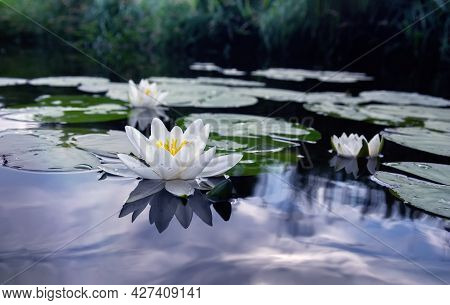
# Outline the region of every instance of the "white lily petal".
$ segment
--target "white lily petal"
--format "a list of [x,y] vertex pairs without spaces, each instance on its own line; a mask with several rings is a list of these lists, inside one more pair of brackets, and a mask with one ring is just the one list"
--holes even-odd
[[139,131],[133,127],[129,126],[125,127],[126,134],[129,140],[135,149],[137,151],[138,155],[137,157],[144,158],[149,152],[150,147],[149,146],[150,144],[148,139]]
[[231,154],[217,157],[212,160],[211,161],[204,169],[200,174],[198,177],[209,177],[221,175],[233,167],[242,159],[243,155],[238,153],[233,153],[235,154]]
[[186,181],[182,180],[173,180],[169,181],[165,181],[165,189],[169,192],[176,196],[181,197],[189,196],[193,194],[194,193],[194,189],[191,184]]
[[151,134],[150,139],[152,140],[165,142],[169,137],[170,133],[169,132],[162,121],[158,118],[154,118],[152,121],[151,126]]
[[122,154],[118,154],[119,159],[132,171],[136,173],[139,177],[141,177],[145,179],[161,179],[161,177],[151,168],[147,166],[137,159],[128,155]]
[[139,177],[135,172],[131,171],[128,167],[123,164],[119,163],[115,163],[113,164],[103,164],[98,166],[98,168],[109,174],[128,178],[137,178]]
[[370,157],[374,157],[378,156],[380,152],[381,142],[380,136],[377,134],[369,141],[368,145],[369,149],[369,155]]
[[181,179],[193,179],[197,178],[202,171],[210,164],[215,156],[216,149],[217,148],[213,147],[201,155],[195,161],[192,165],[186,168],[181,172],[180,172],[178,177]]

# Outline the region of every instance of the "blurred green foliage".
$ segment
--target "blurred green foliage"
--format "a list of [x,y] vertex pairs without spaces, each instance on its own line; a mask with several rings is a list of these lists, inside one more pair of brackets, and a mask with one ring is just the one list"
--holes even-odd
[[[130,52],[188,54],[220,54],[225,56],[262,54],[275,57],[312,56],[320,60],[344,61],[355,58],[406,27],[437,7],[436,12],[409,28],[384,47],[380,51],[416,58],[428,57],[446,62],[450,61],[449,35],[450,31],[449,5],[441,6],[445,0],[227,0],[176,0],[168,1],[146,0],[2,0],[65,39],[97,55],[116,54],[116,59],[125,60]],[[54,37],[7,6],[0,2],[0,41],[21,44],[50,44],[56,41]]]

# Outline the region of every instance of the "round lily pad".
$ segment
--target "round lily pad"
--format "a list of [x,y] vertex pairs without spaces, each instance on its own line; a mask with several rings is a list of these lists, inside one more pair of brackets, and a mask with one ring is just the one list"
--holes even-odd
[[434,182],[450,186],[450,165],[433,163],[413,162],[393,162],[391,163],[384,163],[383,165],[397,169],[405,172],[428,180]]
[[439,107],[450,106],[450,101],[442,98],[419,94],[418,93],[390,91],[378,90],[373,91],[365,91],[360,93],[360,97],[364,100],[368,102],[375,102],[396,105],[415,105],[432,106]]
[[129,109],[124,101],[115,100],[105,97],[83,96],[46,96],[36,100],[34,104],[17,105],[14,107],[5,108],[0,110],[0,115],[5,118],[22,121],[41,122],[76,123],[99,122],[119,120],[127,118]]
[[413,206],[423,210],[443,217],[450,218],[450,186],[432,183],[412,178],[402,175],[379,171],[373,176],[373,180],[378,183],[391,189],[393,194],[407,203]]
[[98,159],[91,153],[72,147],[63,144],[61,141],[62,132],[51,130],[8,130],[0,133],[1,159],[3,166],[20,169],[35,171],[58,172],[88,170],[94,169],[100,164]]
[[27,83],[27,80],[22,78],[16,78],[0,77],[0,87],[5,86],[11,86],[18,85],[22,85]]
[[216,146],[218,154],[224,154],[236,152],[243,152],[243,158],[240,163],[228,172],[229,175],[238,176],[255,175],[261,172],[280,169],[287,165],[294,164],[298,161],[299,156],[296,150],[301,141],[315,142],[320,139],[320,134],[312,128],[306,128],[300,124],[290,123],[279,119],[262,117],[250,115],[234,114],[204,113],[202,114],[192,114],[186,117],[178,119],[176,124],[184,128],[197,119],[202,119],[204,123],[210,124],[211,132],[209,139],[208,146]]
[[329,71],[311,70],[301,69],[279,68],[270,68],[263,70],[259,70],[252,72],[252,75],[257,76],[262,76],[267,78],[281,80],[296,81],[300,82],[306,79],[316,79],[323,82],[346,83],[350,83],[360,81],[368,81],[373,79],[363,73],[340,71]]
[[444,156],[450,156],[450,133],[440,132],[429,130],[422,128],[407,127],[403,128],[387,129],[383,132],[383,137],[388,140],[396,143],[400,145],[427,152]]
[[82,76],[55,76],[53,77],[46,77],[33,79],[28,82],[32,85],[42,86],[69,87],[76,87],[80,85],[87,84],[85,85],[102,84],[110,82],[108,79],[100,77]]

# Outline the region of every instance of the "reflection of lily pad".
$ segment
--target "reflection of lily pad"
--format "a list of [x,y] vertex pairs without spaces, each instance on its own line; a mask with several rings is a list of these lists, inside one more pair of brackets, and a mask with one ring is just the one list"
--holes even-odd
[[280,80],[297,81],[302,81],[307,78],[312,79],[316,79],[323,82],[346,83],[350,83],[360,81],[367,81],[373,79],[363,73],[339,71],[325,71],[309,70],[301,69],[279,68],[271,68],[263,70],[259,70],[252,72],[252,75],[258,76],[262,76],[268,78]]
[[16,78],[0,77],[0,87],[3,86],[7,86],[22,85],[27,83],[27,80],[25,79],[20,78]]
[[80,85],[87,84],[91,85],[108,83],[109,81],[108,79],[100,77],[80,76],[56,76],[54,77],[46,77],[33,79],[29,81],[30,84],[38,86],[43,85],[58,87],[76,87]]
[[397,162],[393,163],[385,163],[384,165],[421,177],[434,182],[439,183],[450,186],[450,165],[432,163],[412,162]]
[[6,118],[22,121],[45,122],[74,123],[97,122],[111,121],[125,119],[128,114],[128,108],[124,102],[103,97],[83,96],[52,96],[38,99],[35,104],[21,105],[0,110],[0,114]]
[[98,159],[93,155],[87,152],[73,147],[63,146],[60,137],[64,133],[57,131],[36,130],[28,131],[23,130],[21,131],[7,131],[0,133],[1,158],[4,166],[35,171],[71,171],[84,170],[96,168],[99,164]]
[[450,101],[442,98],[424,95],[423,95],[417,93],[405,92],[385,91],[379,90],[381,91],[369,91],[361,92],[360,95],[361,98],[368,102],[375,102],[396,105],[413,105],[434,106],[438,107],[443,106],[450,106]]
[[384,138],[388,140],[404,146],[423,151],[444,156],[450,156],[450,133],[438,132],[429,130],[422,128],[407,127],[407,128],[386,129],[383,134]]
[[406,202],[418,208],[443,217],[450,218],[450,186],[426,182],[421,180],[415,179],[402,175],[379,171],[372,177],[376,182],[391,189],[395,196],[399,197]]

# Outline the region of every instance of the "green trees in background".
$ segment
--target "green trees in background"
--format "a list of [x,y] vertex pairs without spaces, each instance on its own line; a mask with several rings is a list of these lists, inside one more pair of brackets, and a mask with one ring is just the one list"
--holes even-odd
[[[414,57],[426,56],[436,58],[444,62],[450,62],[449,34],[450,30],[449,5],[439,8],[445,1],[441,0],[230,0],[176,0],[170,1],[146,0],[5,0],[8,4],[64,38],[99,55],[114,53],[123,54],[130,52],[181,52],[191,54],[220,54],[224,55],[260,53],[271,56],[315,56],[322,60],[332,59],[344,61],[361,54],[438,7],[436,12],[409,28],[383,50]],[[49,43],[55,40],[49,34],[19,14],[0,3],[0,40],[23,45]]]

